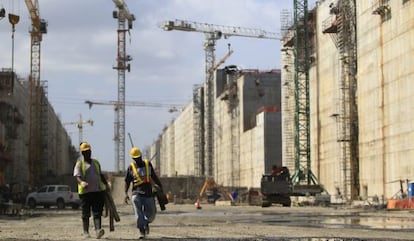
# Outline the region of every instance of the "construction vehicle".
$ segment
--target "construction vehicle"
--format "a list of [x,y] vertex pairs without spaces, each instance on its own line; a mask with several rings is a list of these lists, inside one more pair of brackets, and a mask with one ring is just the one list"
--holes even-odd
[[222,193],[221,195],[218,190],[219,190],[218,186],[214,180],[213,178],[207,178],[204,183],[201,189],[200,190],[199,196],[199,200],[206,196],[208,203],[216,203],[214,202],[222,197]]
[[292,183],[288,168],[284,166],[279,173],[275,174],[266,174],[262,176],[260,190],[262,194],[262,207],[268,207],[272,205],[272,203],[276,203],[281,204],[284,206],[291,206],[291,200],[290,196],[292,192]]
[[324,204],[330,200],[325,198],[330,196],[322,195],[320,194],[326,191],[325,190],[322,185],[313,184],[309,185],[296,185],[293,178],[290,174],[288,167],[283,167],[275,173],[263,175],[261,181],[261,186],[260,188],[262,196],[262,207],[270,207],[273,203],[282,205],[285,207],[291,206],[291,196],[317,196],[315,203],[318,204],[321,202]]

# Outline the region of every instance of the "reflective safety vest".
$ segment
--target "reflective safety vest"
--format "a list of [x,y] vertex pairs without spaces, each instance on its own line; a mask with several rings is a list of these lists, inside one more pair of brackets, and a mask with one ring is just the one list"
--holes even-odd
[[[106,185],[102,182],[101,177],[101,173],[100,166],[97,160],[93,159],[92,160],[92,161],[95,166],[96,171],[98,176],[98,180],[100,189],[102,191],[106,190]],[[81,166],[82,178],[85,178],[86,172],[86,165],[84,160],[82,159],[83,160],[79,160]],[[80,185],[80,183],[78,183],[78,194],[84,194],[85,192],[85,188]]]
[[143,183],[147,183],[151,182],[151,177],[150,179],[151,174],[151,171],[149,165],[148,160],[144,160],[145,165],[145,169],[141,168],[140,167],[139,173],[134,161],[133,163],[132,161],[130,165],[134,175],[135,179],[133,185],[135,187],[140,185]]

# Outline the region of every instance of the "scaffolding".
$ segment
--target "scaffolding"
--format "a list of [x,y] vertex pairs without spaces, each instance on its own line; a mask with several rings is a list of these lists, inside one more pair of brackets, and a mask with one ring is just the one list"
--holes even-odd
[[230,136],[229,134],[230,160],[232,173],[231,182],[231,187],[239,187],[240,185],[240,135],[240,122],[239,124],[240,116],[240,112],[238,95],[238,91],[237,80],[240,76],[239,70],[234,66],[226,66],[225,70],[227,78],[226,79],[226,86],[225,88],[227,104],[230,121]]
[[194,174],[196,176],[203,176],[205,172],[204,163],[204,132],[203,123],[204,117],[203,113],[204,113],[203,107],[204,105],[202,100],[203,92],[203,88],[199,85],[193,85],[193,121],[194,129],[193,127],[194,135],[194,169],[195,167]]
[[357,65],[356,30],[356,9],[354,0],[339,0],[336,4],[330,6],[330,17],[324,21],[323,28],[323,33],[330,34],[338,50],[340,67],[340,76],[337,83],[338,91],[337,103],[336,104],[338,110],[334,115],[337,126],[337,141],[340,146],[340,154],[341,180],[339,184],[339,188],[344,198],[348,201],[355,200],[359,195],[359,162],[358,139],[358,122],[357,99],[357,85],[356,81]]
[[295,133],[294,132],[294,111],[295,107],[294,90],[294,67],[293,50],[292,45],[288,44],[290,39],[292,39],[293,32],[291,28],[292,24],[292,13],[287,10],[282,10],[281,15],[281,29],[284,37],[283,39],[282,58],[284,64],[282,70],[282,89],[283,93],[282,97],[283,129],[283,165],[288,167],[290,170],[294,170],[295,165],[294,140]]
[[48,114],[49,106],[47,98],[47,81],[38,82],[38,85],[34,84],[33,81],[29,81],[30,83],[29,87],[30,89],[30,112],[29,135],[29,159],[30,181],[30,185],[37,185],[39,180],[46,175],[47,170],[42,169],[39,167],[47,167],[48,159]]
[[[48,90],[48,82],[46,81],[41,81],[40,83],[41,87],[40,104],[40,112],[41,110],[40,119],[40,124],[41,146],[41,156],[42,166],[44,167],[48,167],[49,153],[49,142],[48,144],[49,138],[49,126],[48,119],[49,113]],[[43,168],[41,171],[41,175],[42,177],[46,177],[48,169],[49,168]]]

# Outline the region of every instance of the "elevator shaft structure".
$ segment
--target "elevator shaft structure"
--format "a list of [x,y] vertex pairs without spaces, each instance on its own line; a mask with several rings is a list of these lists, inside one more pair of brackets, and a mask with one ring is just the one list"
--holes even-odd
[[323,189],[319,182],[311,170],[310,139],[310,109],[309,88],[310,78],[309,74],[310,66],[310,46],[311,38],[309,22],[308,0],[294,0],[294,46],[293,50],[294,54],[294,67],[295,103],[295,171],[292,177],[293,188],[299,190],[305,190],[310,193],[320,193]]
[[132,29],[133,21],[135,21],[135,16],[129,12],[128,8],[126,4],[123,0],[113,0],[118,10],[113,12],[113,17],[118,19],[118,27],[117,34],[118,38],[117,43],[118,48],[117,55],[117,64],[112,68],[118,71],[118,108],[116,112],[116,117],[118,125],[116,129],[117,134],[115,141],[116,143],[115,148],[115,152],[118,157],[115,161],[116,161],[115,168],[115,172],[125,172],[125,76],[126,70],[130,71],[130,65],[128,62],[132,60],[131,56],[126,54],[126,32]]

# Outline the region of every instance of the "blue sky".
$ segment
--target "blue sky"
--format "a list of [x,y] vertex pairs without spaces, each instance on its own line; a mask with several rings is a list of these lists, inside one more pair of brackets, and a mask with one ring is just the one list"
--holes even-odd
[[[49,100],[62,122],[77,122],[81,114],[84,120],[93,119],[94,125],[85,124],[83,130],[83,138],[92,145],[93,155],[101,161],[104,170],[110,171],[115,169],[114,152],[114,111],[112,106],[106,105],[93,106],[90,110],[84,100],[99,100],[103,101],[116,100],[118,91],[117,87],[118,75],[114,68],[117,51],[117,35],[118,21],[111,16],[116,7],[112,0],[39,0],[40,16],[48,22],[48,33],[43,36],[41,55],[41,80],[48,80],[48,92]],[[272,32],[280,32],[280,14],[283,9],[293,10],[293,1],[277,0],[125,0],[131,13],[136,17],[133,28],[127,36],[127,54],[132,56],[131,71],[126,73],[126,101],[139,101],[153,103],[169,103],[185,105],[191,101],[193,85],[204,83],[204,52],[203,48],[204,34],[178,31],[164,31],[158,27],[162,21],[180,19],[205,23],[261,29]],[[229,44],[234,52],[222,67],[232,64],[238,65],[242,68],[267,70],[280,68],[280,42],[275,40],[234,37],[218,40],[216,47],[216,61],[225,55]],[[136,146],[143,148],[151,144],[178,113],[169,113],[165,108],[143,107],[127,107],[125,132],[126,162],[128,164],[130,144],[127,133],[130,133]],[[23,0],[0,0],[0,7],[4,7],[7,13],[20,15],[20,21],[16,26],[15,39],[14,66],[18,76],[27,77],[30,71],[30,20],[27,8]],[[0,68],[11,68],[12,51],[11,26],[6,17],[0,21]],[[77,146],[79,135],[78,128],[74,125],[65,125],[74,143]]]

